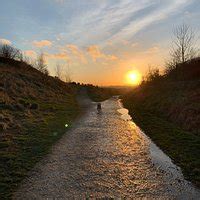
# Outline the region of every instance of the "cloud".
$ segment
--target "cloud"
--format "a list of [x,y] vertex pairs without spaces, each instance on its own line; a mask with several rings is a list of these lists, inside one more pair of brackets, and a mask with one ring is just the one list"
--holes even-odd
[[92,57],[93,61],[98,61],[96,60],[100,58],[105,60],[108,61],[115,61],[119,58],[117,56],[103,53],[100,49],[98,45],[92,45],[88,47],[87,48],[86,50],[88,54]]
[[189,0],[169,0],[165,1],[155,0],[120,0],[116,2],[114,1],[106,1],[94,1],[92,4],[84,1],[84,3],[80,5],[80,10],[79,8],[77,13],[76,4],[66,0],[64,6],[70,8],[73,15],[73,19],[68,21],[70,22],[64,24],[63,27],[66,27],[68,34],[64,34],[64,30],[62,37],[65,41],[75,42],[83,46],[86,46],[91,43],[92,40],[94,44],[102,45],[100,47],[110,46],[118,43],[120,39],[126,41],[132,41],[133,37],[140,31],[157,22],[165,19],[170,18],[175,14],[180,14],[185,7],[195,0],[187,1]]
[[55,2],[60,3],[64,3],[66,1],[64,0],[54,0]]
[[12,44],[11,41],[10,41],[6,39],[1,38],[0,40],[0,44],[4,44],[11,45]]
[[65,46],[74,54],[77,55],[79,54],[79,50],[77,46],[73,44],[69,44]]
[[69,55],[65,52],[60,52],[58,53],[53,54],[47,53],[45,53],[45,56],[49,59],[63,60],[70,61],[70,59]]
[[155,54],[159,52],[160,48],[158,46],[154,46],[150,48],[143,52],[145,54]]
[[171,1],[161,8],[157,8],[148,14],[136,20],[133,20],[131,21],[118,32],[110,38],[116,41],[117,41],[121,38],[125,38],[129,39],[134,36],[134,35],[140,31],[156,22],[163,20],[167,18],[172,14],[176,12],[182,8],[189,4],[190,3],[186,0],[177,0],[175,1]]
[[131,47],[135,47],[139,45],[139,43],[135,42],[136,43],[132,43],[131,46]]
[[106,60],[110,61],[114,61],[118,60],[118,57],[114,55],[107,55],[106,58]]
[[129,21],[135,15],[140,11],[142,11],[146,8],[150,7],[152,4],[156,4],[154,0],[140,0],[142,1],[134,0],[120,0],[116,2],[114,1],[108,1],[102,0],[104,1],[95,1],[91,3],[90,1],[84,1],[84,3],[78,4],[79,9],[77,10],[77,2],[65,1],[64,5],[66,9],[71,9],[67,11],[72,13],[73,18],[66,23],[62,24],[63,27],[66,27],[67,31],[67,34],[63,34],[63,38],[67,41],[70,41],[78,43],[85,46],[92,41],[96,44],[100,41],[106,43],[108,39],[114,34],[122,29]]
[[52,42],[47,40],[43,40],[39,41],[33,41],[33,45],[37,47],[51,46],[52,44]]
[[27,50],[25,51],[24,52],[25,56],[32,57],[36,57],[37,55],[37,53],[35,51],[31,50]]
[[67,47],[67,48],[73,56],[77,57],[82,63],[86,64],[87,63],[87,59],[85,58],[84,53],[80,50],[79,49],[76,45],[72,44],[69,44],[65,46]]
[[98,46],[96,45],[92,45],[88,47],[87,47],[86,51],[87,51],[89,55],[93,58],[94,61],[97,61],[95,60],[104,56],[103,52],[102,54]]

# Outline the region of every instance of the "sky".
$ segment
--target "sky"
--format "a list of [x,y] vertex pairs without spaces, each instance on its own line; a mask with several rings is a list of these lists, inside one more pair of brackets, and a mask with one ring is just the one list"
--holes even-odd
[[43,52],[51,75],[55,76],[55,66],[59,63],[62,67],[63,74],[69,74],[73,81],[98,85],[123,85],[127,83],[125,78],[128,71],[134,70],[144,75],[147,71],[149,66],[157,67],[162,71],[169,56],[169,50],[171,46],[173,28],[183,23],[190,25],[197,35],[197,40],[196,44],[199,44],[200,28],[199,18],[200,18],[200,0],[33,0],[0,0],[0,43],[10,44],[22,50],[26,56],[30,57],[32,60],[36,59],[37,55]]

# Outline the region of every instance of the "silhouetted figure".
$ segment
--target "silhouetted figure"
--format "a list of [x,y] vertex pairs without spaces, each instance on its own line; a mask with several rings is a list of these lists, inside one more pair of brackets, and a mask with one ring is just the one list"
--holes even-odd
[[98,103],[97,106],[97,111],[100,112],[101,110],[101,103]]

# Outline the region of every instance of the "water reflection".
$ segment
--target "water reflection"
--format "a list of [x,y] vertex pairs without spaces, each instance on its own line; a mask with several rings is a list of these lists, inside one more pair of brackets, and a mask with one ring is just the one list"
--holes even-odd
[[[89,111],[76,123],[75,127],[71,128],[54,147],[52,153],[38,165],[32,176],[25,183],[20,189],[14,199],[85,199],[89,196],[92,199],[180,199],[195,199],[199,194],[192,185],[187,185],[185,180],[181,181],[177,181],[173,173],[169,176],[162,167],[159,160],[165,165],[166,159],[156,148],[152,148],[151,141],[131,119],[128,115],[128,111],[121,106],[115,97],[102,103],[103,112],[97,115],[96,105],[92,104]],[[154,160],[158,161],[158,166]]]
[[183,175],[181,169],[175,165],[169,157],[151,140],[132,120],[132,118],[128,113],[130,112],[126,109],[122,107],[124,106],[123,105],[119,99],[119,106],[123,108],[117,110],[121,115],[121,118],[129,123],[133,130],[140,134],[137,136],[142,136],[144,141],[145,139],[149,144],[149,155],[151,159],[153,165],[157,170],[161,171],[164,175],[165,180],[172,184],[170,185],[174,185],[177,187],[169,187],[171,191],[172,194],[177,192],[179,190],[178,199],[188,199],[188,197],[191,197],[191,199],[200,199],[200,192],[193,184],[188,181],[185,180]]
[[130,112],[128,110],[124,108],[121,108],[117,110],[121,115],[121,117],[123,120],[130,121],[132,119],[130,115],[128,113]]

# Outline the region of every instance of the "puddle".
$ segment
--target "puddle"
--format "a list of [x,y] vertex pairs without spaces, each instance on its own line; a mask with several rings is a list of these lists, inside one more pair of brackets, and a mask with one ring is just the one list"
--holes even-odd
[[69,130],[53,148],[51,153],[38,164],[31,175],[22,184],[13,199],[85,199],[87,194],[91,196],[91,199],[184,199],[199,199],[200,193],[193,185],[185,180],[179,168],[174,165],[170,158],[159,149],[141,130],[132,120],[128,113],[127,109],[123,108],[122,103],[119,107],[119,98],[115,97],[102,103],[103,110],[102,114],[97,114],[95,105],[91,106],[89,111]]

